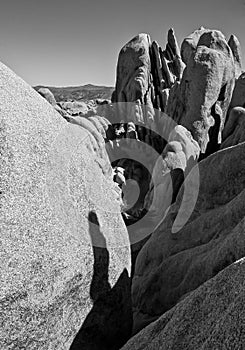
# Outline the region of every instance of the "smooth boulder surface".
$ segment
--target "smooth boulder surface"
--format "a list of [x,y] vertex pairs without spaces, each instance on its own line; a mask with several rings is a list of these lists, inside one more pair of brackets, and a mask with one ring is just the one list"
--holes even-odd
[[[132,338],[121,350],[154,350],[158,349],[165,350],[169,349],[174,350],[193,350],[236,349],[243,350],[245,341],[244,322],[245,282],[244,278],[245,270],[245,259],[243,258],[223,270],[216,276],[205,283],[185,298],[173,308]],[[244,220],[234,228],[235,237],[239,235],[244,237],[245,224]]]
[[150,44],[150,39],[149,35],[142,33],[135,37],[124,46],[121,50],[119,54],[117,66],[117,76],[116,87],[114,97],[114,102],[132,102],[138,100],[142,100],[147,92],[149,84],[151,64],[150,66],[150,56],[149,52]]
[[[160,224],[138,255],[136,262],[135,272],[132,284],[132,297],[134,317],[134,333],[138,331],[172,307],[186,294],[197,288],[203,283],[214,276],[226,266],[244,256],[245,252],[244,238],[243,234],[237,235],[234,229],[244,217],[245,189],[245,142],[216,153],[201,162],[198,167],[193,168],[179,192],[176,203],[171,206],[166,217]],[[191,191],[185,191],[187,187]]]
[[230,112],[229,117],[224,128],[222,136],[223,136],[223,141],[220,148],[223,149],[240,143],[245,141],[245,108],[239,107],[234,107]]
[[161,221],[167,208],[174,202],[186,175],[191,168],[196,164],[200,151],[198,144],[193,138],[188,130],[180,125],[176,125],[169,135],[168,142],[161,155],[157,159],[153,168],[151,177],[151,181],[148,192],[145,199],[145,203],[144,207],[154,212],[154,218],[156,225]]
[[1,63],[0,68],[0,111],[1,127],[0,131],[1,179],[1,248],[0,321],[0,349],[50,349],[68,350],[73,343],[72,349],[113,349],[122,345],[128,339],[131,329],[131,316],[129,275],[131,266],[128,234],[120,213],[120,200],[113,181],[108,157],[102,159],[95,138],[86,128],[68,123],[32,88]]
[[170,92],[168,103],[167,113],[178,123],[186,127],[198,142],[202,153],[212,153],[218,150],[218,146],[221,142],[221,133],[223,129],[235,82],[235,66],[233,53],[221,31],[202,29],[195,32],[188,38],[184,42],[182,46],[182,52],[189,51],[183,55],[183,59],[186,65],[180,84],[176,84]]
[[37,90],[39,94],[49,102],[52,106],[56,106],[56,101],[54,96],[52,92],[47,88],[40,88]]
[[238,39],[235,35],[231,35],[229,39],[228,44],[230,47],[233,53],[235,64],[235,76],[237,79],[240,75],[242,71],[242,58],[241,47],[240,43]]
[[196,30],[187,37],[185,38],[184,39],[181,45],[181,57],[183,62],[187,65],[189,59],[196,50],[198,43],[199,40],[202,34],[208,32],[208,29],[203,28],[205,27],[201,27],[197,30]]
[[230,109],[231,109],[238,106],[243,107],[245,107],[245,73],[242,73],[236,81],[234,89],[232,96],[231,102],[229,108]]
[[86,103],[83,101],[63,101],[58,103],[60,107],[71,115],[75,116],[79,116],[91,115],[95,114],[95,103],[94,105],[91,103]]
[[[149,128],[154,128],[154,117],[155,113],[153,108],[152,97],[153,90],[151,72],[151,63],[150,50],[151,46],[150,35],[143,33],[141,33],[129,41],[121,50],[118,57],[117,68],[116,85],[115,90],[112,96],[112,102],[118,102],[118,111],[124,123],[127,122],[132,122],[144,125]],[[125,104],[125,102],[131,102],[131,104]]]

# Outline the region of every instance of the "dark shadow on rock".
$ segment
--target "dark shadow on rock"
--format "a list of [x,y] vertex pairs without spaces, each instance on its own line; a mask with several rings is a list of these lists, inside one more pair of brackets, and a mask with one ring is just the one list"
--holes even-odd
[[[180,168],[177,168],[170,171],[170,174],[172,182],[172,190],[173,188],[171,203],[172,204],[175,202],[179,191],[185,179],[184,171]],[[135,266],[137,257],[140,251],[149,239],[151,236],[153,232],[149,232],[149,234],[140,241],[137,242],[131,245],[131,265],[132,263],[131,275],[133,278],[135,271]],[[145,208],[142,212],[142,217],[147,214],[147,212]],[[132,223],[125,221],[126,225],[128,226]],[[158,222],[156,222],[157,226]]]
[[209,128],[209,140],[210,140],[207,145],[207,148],[205,153],[205,157],[206,157],[218,151],[220,147],[219,143],[218,142],[218,137],[221,123],[221,119],[219,114],[216,113],[215,108],[215,104],[211,109],[211,114],[213,117],[215,122],[213,126]]
[[172,188],[173,190],[171,204],[173,204],[176,200],[176,198],[181,187],[185,179],[184,171],[180,168],[176,168],[176,169],[171,170],[170,174],[172,182]]
[[90,288],[90,296],[93,302],[93,306],[76,336],[69,350],[116,350],[121,348],[131,335],[132,325],[131,287],[131,280],[126,269],[122,272],[115,285],[111,288],[108,278],[109,270],[109,253],[106,247],[106,242],[105,238],[100,230],[98,219],[96,213],[91,211],[89,214],[89,231],[93,247],[94,261],[94,267],[92,280]]

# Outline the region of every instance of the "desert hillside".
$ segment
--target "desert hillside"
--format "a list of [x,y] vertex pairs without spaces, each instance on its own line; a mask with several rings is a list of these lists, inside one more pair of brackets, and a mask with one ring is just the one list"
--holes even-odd
[[87,84],[87,85],[71,87],[52,87],[39,85],[34,87],[37,91],[41,88],[48,88],[53,94],[57,102],[64,101],[76,100],[77,101],[85,100],[86,101],[90,100],[103,99],[110,99],[112,93],[114,89],[113,87],[102,86],[98,86],[90,84]]

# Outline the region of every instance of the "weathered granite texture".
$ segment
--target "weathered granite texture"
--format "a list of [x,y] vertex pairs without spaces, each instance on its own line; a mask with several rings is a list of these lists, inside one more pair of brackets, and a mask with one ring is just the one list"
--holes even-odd
[[55,349],[68,350],[76,335],[73,345],[77,342],[87,349],[113,349],[123,344],[131,332],[130,287],[129,283],[130,265],[130,252],[127,231],[120,214],[120,199],[116,186],[112,180],[112,172],[107,155],[99,151],[99,146],[94,137],[86,128],[68,123],[32,88],[1,63],[0,68],[0,153],[1,160],[0,183],[1,242],[0,249],[1,270],[0,293],[0,348],[5,350],[12,349],[50,350]]
[[[202,350],[225,349],[243,349],[245,340],[244,323],[245,279],[244,281],[245,267],[245,259],[243,258],[223,270],[216,276],[205,283],[187,296],[173,308],[132,338],[121,350],[154,350],[158,349],[165,350],[169,349],[174,350],[194,350],[198,349]],[[233,230],[236,235],[244,235],[244,220]]]
[[[245,253],[244,236],[243,231],[237,232],[234,228],[244,219],[245,177],[245,142],[241,144],[225,149],[214,154],[204,160],[190,172],[176,199],[176,203],[172,205],[163,221],[154,232],[137,257],[132,286],[132,297],[134,317],[134,332],[138,331],[178,303],[183,296],[196,288],[206,281],[214,276],[226,266],[243,257]],[[195,206],[188,217],[188,211],[193,198]],[[191,191],[187,193],[185,189],[189,184]],[[196,176],[199,168],[199,180]]]

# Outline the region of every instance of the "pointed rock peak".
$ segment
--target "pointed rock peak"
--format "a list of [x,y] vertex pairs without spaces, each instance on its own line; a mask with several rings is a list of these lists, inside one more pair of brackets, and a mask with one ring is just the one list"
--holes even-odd
[[168,34],[170,34],[174,35],[174,29],[172,28],[170,28],[168,32]]
[[197,46],[205,46],[211,48],[218,49],[219,47],[223,50],[230,51],[225,37],[223,33],[221,31],[217,30],[209,29],[202,27],[201,27],[197,30],[196,30],[186,37],[183,41],[181,47],[181,57],[186,65],[192,53],[196,50]]
[[238,39],[235,35],[231,35],[229,39],[228,44],[231,49],[235,60],[236,66],[236,75],[237,79],[238,77],[241,73],[242,65],[242,58],[241,47],[240,43]]
[[232,34],[229,39],[229,43],[230,43],[234,42],[239,44],[240,46],[240,43],[237,37],[233,34]]
[[197,46],[205,46],[211,49],[219,50],[220,51],[225,52],[229,55],[231,55],[231,52],[225,37],[223,33],[221,31],[217,30],[209,30],[202,33],[197,44]]
[[134,39],[136,40],[141,39],[143,39],[151,42],[151,39],[149,34],[145,33],[140,33],[136,36],[135,37]]
[[129,47],[134,47],[135,49],[135,44],[137,47],[137,43],[141,43],[146,46],[150,47],[151,45],[151,39],[149,34],[144,33],[140,33],[127,42],[122,49],[122,51],[124,51]]
[[151,64],[150,49],[150,39],[149,35],[144,33],[140,33],[128,42],[122,49],[119,54],[117,66],[117,70],[116,87],[115,92],[113,96],[113,100],[117,102],[134,102],[138,100],[144,101],[149,89],[150,79]]
[[155,39],[152,43],[152,47],[157,47],[159,49],[160,46],[159,45],[157,41]]
[[168,42],[168,43],[174,54],[175,55],[180,56],[180,51],[178,43],[176,38],[175,33],[173,28],[170,28],[168,32],[168,38],[167,36]]

